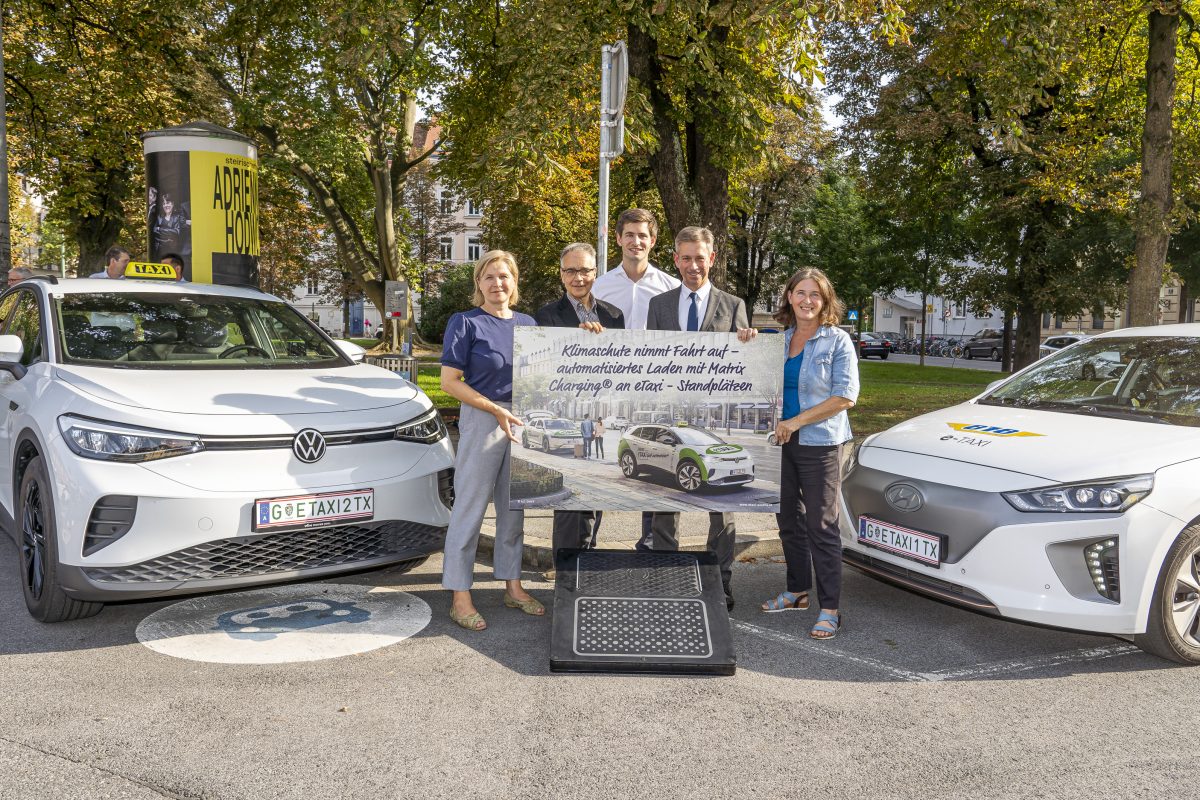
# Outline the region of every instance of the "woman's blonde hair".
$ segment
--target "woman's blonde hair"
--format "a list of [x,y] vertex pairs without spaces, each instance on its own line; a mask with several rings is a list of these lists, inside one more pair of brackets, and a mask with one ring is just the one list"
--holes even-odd
[[790,300],[791,291],[802,281],[810,279],[816,283],[822,298],[822,308],[820,324],[835,326],[839,324],[846,309],[845,304],[838,298],[831,282],[823,271],[814,267],[806,267],[798,270],[790,277],[783,289],[779,308],[774,315],[775,320],[786,327],[791,327],[796,324],[795,315]]
[[519,292],[517,284],[519,280],[519,270],[515,258],[511,252],[497,249],[488,251],[481,256],[474,268],[474,278],[475,288],[472,301],[476,307],[482,306],[485,301],[483,294],[479,287],[481,277],[486,268],[494,262],[499,261],[504,263],[508,268],[513,278],[513,285],[509,303],[510,308],[519,302]]

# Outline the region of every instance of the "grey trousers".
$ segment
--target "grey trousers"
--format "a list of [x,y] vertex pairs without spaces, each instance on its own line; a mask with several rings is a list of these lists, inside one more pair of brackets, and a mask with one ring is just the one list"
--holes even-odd
[[460,408],[458,444],[454,478],[455,500],[446,537],[442,584],[444,588],[463,592],[471,588],[480,529],[489,499],[495,504],[496,532],[492,571],[496,580],[515,580],[520,578],[522,557],[524,511],[509,509],[510,487],[510,441],[505,437],[493,415],[463,403]]
[[[732,513],[709,512],[710,521],[707,545],[707,549],[717,555],[722,581],[728,595],[730,586],[736,539],[734,517]],[[656,551],[677,551],[679,547],[678,539],[679,513],[654,512],[651,525],[652,535],[652,548]]]

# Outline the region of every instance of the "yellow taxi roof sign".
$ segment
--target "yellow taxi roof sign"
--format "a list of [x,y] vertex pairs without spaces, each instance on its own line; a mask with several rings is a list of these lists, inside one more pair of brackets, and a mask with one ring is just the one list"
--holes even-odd
[[164,280],[176,281],[177,276],[174,268],[170,264],[151,262],[131,262],[127,264],[124,274],[126,278]]

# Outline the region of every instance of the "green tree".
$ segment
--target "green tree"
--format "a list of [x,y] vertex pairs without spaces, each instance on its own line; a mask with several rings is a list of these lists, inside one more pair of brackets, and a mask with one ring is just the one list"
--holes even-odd
[[[143,187],[140,132],[180,121],[185,108],[180,91],[194,76],[187,53],[195,44],[177,4],[162,0],[106,0],[51,2],[44,0],[16,0],[3,6],[5,73],[9,117],[10,155],[14,171],[30,177],[63,221],[76,244],[79,272],[86,274],[100,266],[104,252],[124,234],[124,244],[137,250],[137,208],[126,208]],[[199,99],[202,93],[190,91],[189,96]]]
[[218,24],[212,32],[205,70],[233,109],[237,127],[255,135],[263,144],[264,164],[287,170],[306,191],[311,205],[323,215],[345,271],[376,307],[382,310],[384,281],[415,279],[409,248],[398,233],[403,221],[403,194],[406,177],[435,151],[437,142],[414,154],[413,143],[420,93],[436,88],[443,72],[438,60],[444,7],[415,0],[286,2],[263,4],[236,0],[214,3],[207,12]]

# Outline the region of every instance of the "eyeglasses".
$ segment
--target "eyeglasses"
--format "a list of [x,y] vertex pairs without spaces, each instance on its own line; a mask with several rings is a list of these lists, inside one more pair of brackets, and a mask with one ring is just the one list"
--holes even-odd
[[560,269],[560,272],[564,275],[568,276],[572,279],[579,278],[585,278],[595,273],[596,269],[592,268],[590,269]]

